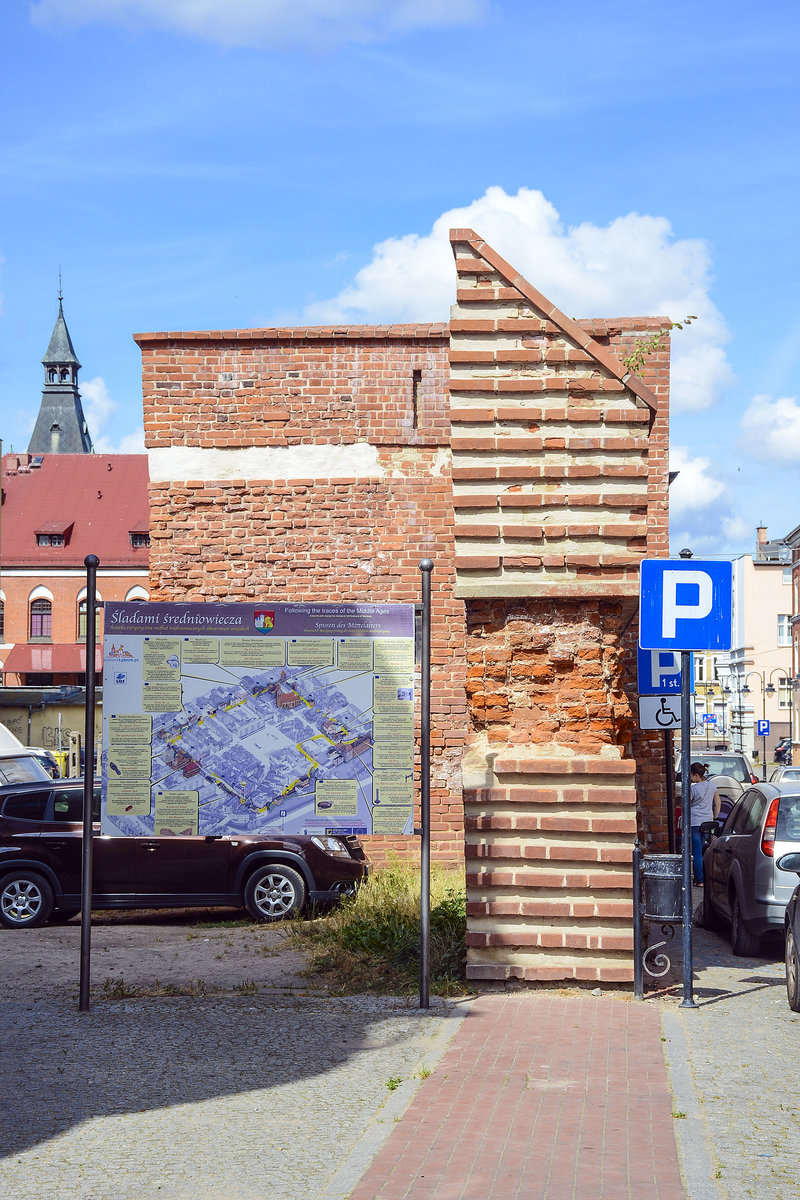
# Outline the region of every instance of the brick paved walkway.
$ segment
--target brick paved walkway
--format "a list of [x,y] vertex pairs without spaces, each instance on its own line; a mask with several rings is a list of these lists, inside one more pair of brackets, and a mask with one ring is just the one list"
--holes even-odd
[[441,1061],[420,1090],[352,1194],[354,1200],[584,1200],[684,1200],[673,1127],[672,1101],[662,1050],[659,1016],[656,1007],[613,998],[547,996],[489,995],[476,1000]]

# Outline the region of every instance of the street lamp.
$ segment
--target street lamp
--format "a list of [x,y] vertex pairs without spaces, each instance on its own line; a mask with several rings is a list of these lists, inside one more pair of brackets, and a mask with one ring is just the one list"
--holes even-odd
[[[755,676],[759,681],[762,698],[762,731],[766,726],[766,697],[774,695],[776,690],[772,682],[772,677],[777,671],[785,678],[785,668],[778,667],[770,671],[768,678],[765,671],[750,671],[744,676],[745,682],[741,690],[742,694],[749,694],[750,690],[747,681],[751,676]],[[766,753],[766,733],[762,732],[762,779],[766,781],[767,758]]]

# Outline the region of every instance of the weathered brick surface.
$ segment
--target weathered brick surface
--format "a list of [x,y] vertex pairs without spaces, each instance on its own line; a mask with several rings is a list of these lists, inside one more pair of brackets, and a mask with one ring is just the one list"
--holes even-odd
[[478,982],[553,979],[627,982],[632,976],[632,842],[636,829],[635,762],[615,757],[610,746],[594,757],[585,752],[557,755],[536,748],[536,744],[510,745],[498,755],[488,737],[484,737],[481,751],[474,745],[468,757],[470,781],[486,780],[465,790],[465,825],[468,904],[468,977]]
[[[340,338],[332,331],[262,331],[238,340],[235,334],[139,335],[144,361],[145,418],[148,444],[236,450],[269,442],[268,448],[293,444],[350,445],[366,439],[377,448],[375,477],[182,479],[151,483],[151,570],[154,600],[231,601],[275,599],[414,603],[420,598],[420,559],[434,559],[432,642],[433,675],[431,804],[433,852],[438,859],[457,863],[463,860],[460,760],[465,733],[463,602],[454,599],[453,523],[447,443],[446,406],[446,340],[439,326],[426,332],[415,327]],[[417,838],[369,838],[371,859],[418,854]]]
[[448,329],[443,325],[380,327],[332,327],[135,335],[143,356],[143,399],[148,448],[184,446],[212,448],[271,447],[317,444],[352,444],[365,440],[374,445],[446,445],[450,434],[446,408]]
[[[576,322],[565,316],[470,230],[452,230],[451,237],[459,281],[456,306],[451,322],[450,381],[458,595],[493,597],[545,593],[551,596],[636,595],[638,588],[638,563],[644,555],[667,551],[667,463],[668,319]],[[663,343],[647,361],[644,379],[632,376],[621,360],[635,348],[638,337],[663,333]],[[610,497],[625,485],[627,495],[615,503],[616,521],[606,520]],[[515,520],[520,507],[537,509],[537,518],[523,525]]]

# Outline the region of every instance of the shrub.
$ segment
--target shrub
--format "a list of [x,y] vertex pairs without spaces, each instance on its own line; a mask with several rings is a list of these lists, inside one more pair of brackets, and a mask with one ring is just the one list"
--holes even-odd
[[[417,865],[396,863],[377,871],[354,898],[343,901],[335,910],[311,922],[296,921],[293,925],[293,939],[310,953],[312,973],[325,976],[327,985],[342,991],[374,991],[408,994],[418,989],[420,954],[420,873]],[[464,991],[466,922],[464,874],[436,866],[431,870],[430,956],[431,991],[436,994],[454,994]]]

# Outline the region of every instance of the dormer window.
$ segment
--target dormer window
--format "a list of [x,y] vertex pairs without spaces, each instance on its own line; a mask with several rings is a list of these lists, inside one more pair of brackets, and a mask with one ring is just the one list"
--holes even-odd
[[52,547],[62,547],[67,545],[74,525],[74,521],[46,522],[34,530],[37,546]]
[[130,531],[130,543],[132,548],[146,548],[150,546],[150,537],[149,532],[137,531]]

